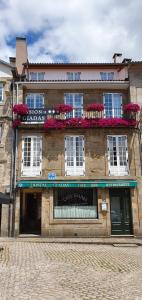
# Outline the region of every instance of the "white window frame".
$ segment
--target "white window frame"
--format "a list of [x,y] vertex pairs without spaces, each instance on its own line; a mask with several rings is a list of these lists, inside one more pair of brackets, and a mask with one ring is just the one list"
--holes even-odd
[[4,99],[4,87],[3,83],[0,83],[0,104],[3,103]]
[[0,123],[0,144],[2,140],[2,133],[3,127],[2,129],[3,125],[4,124]]
[[[84,136],[80,135],[67,135],[69,136],[65,136],[65,175],[68,176],[81,176],[85,175],[85,157],[84,140]],[[80,138],[82,141],[82,149],[79,151],[82,152],[82,166],[77,166],[77,157],[76,140],[78,138]],[[73,145],[71,150],[71,138],[73,141]],[[71,166],[68,165],[71,164],[72,161],[73,165]],[[67,141],[70,139],[70,142]],[[78,160],[80,160],[80,156]]]
[[[65,93],[64,96],[64,102],[65,104],[73,106],[73,111],[69,113],[66,114],[66,118],[72,118],[79,117],[79,118],[83,117],[83,94],[81,93]],[[78,96],[80,97],[80,106],[78,106],[76,105],[76,101],[75,97]],[[67,99],[68,96],[72,96],[72,100]],[[79,114],[77,113],[79,110]]]
[[109,81],[114,80],[114,72],[100,72],[100,74],[101,80],[106,81],[107,80],[111,80]]
[[[23,136],[22,139],[22,157],[21,172],[21,176],[34,177],[41,176],[42,174],[42,137],[40,136],[36,136],[32,135],[34,136]],[[25,139],[27,139],[27,138],[31,139],[30,154],[30,166],[26,166],[24,165],[24,161],[26,162],[24,155],[25,145]],[[33,150],[35,149],[34,144],[34,138],[35,138],[39,139],[40,143],[40,150],[39,159],[40,165],[38,166],[34,166],[34,152]],[[36,154],[37,156],[37,153]]]
[[81,72],[68,72],[66,73],[67,79],[68,80],[72,81],[75,80],[73,81],[81,80],[80,75],[81,77]]
[[[103,93],[103,101],[105,109],[104,110],[104,117],[107,118],[122,118],[122,94],[120,93]],[[112,108],[109,112],[109,109],[107,110],[105,98],[105,95],[111,95],[112,99],[111,98],[112,102]],[[115,96],[118,95],[120,96],[120,108],[115,108]],[[110,111],[110,116],[109,114]]]
[[[28,93],[26,96],[25,103],[28,105],[29,109],[37,109],[44,108],[44,94],[40,93]],[[42,96],[43,102],[42,106],[41,107],[37,107],[36,104],[36,99],[37,101],[36,97],[39,95]],[[33,104],[34,102],[34,107],[30,107],[28,104],[28,98],[27,100],[28,96],[31,96],[29,95],[33,96],[33,102],[34,100]]]
[[[125,135],[108,135],[107,138],[107,145],[108,161],[109,175],[112,176],[128,176],[129,174],[129,170],[128,153],[128,149],[127,136]],[[123,137],[125,144],[120,149],[119,139]],[[113,143],[111,147],[110,140],[111,139],[115,139],[115,144],[114,146]],[[114,148],[117,148],[115,150],[116,154],[114,156]],[[121,149],[121,154],[120,152]],[[112,149],[110,148],[112,147]],[[121,161],[120,159],[121,157]],[[114,162],[115,160],[115,164]],[[115,146],[116,144],[116,147]]]
[[[44,80],[45,72],[30,72],[29,75],[29,79],[31,80],[40,81]],[[40,77],[42,73],[43,78],[41,80]],[[33,74],[35,78],[34,79],[32,78]]]

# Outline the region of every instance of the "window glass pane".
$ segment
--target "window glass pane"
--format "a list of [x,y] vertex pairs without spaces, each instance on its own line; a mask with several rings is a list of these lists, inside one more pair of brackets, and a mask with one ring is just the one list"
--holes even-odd
[[104,98],[105,112],[105,117],[107,118],[111,118],[113,116],[112,103],[112,94],[107,93],[109,94],[104,94]]
[[28,94],[26,97],[26,104],[27,104],[29,108],[33,109],[34,108],[43,108],[44,106],[44,96],[42,94],[38,94],[30,93],[32,94]]
[[24,158],[23,156],[24,160],[24,165],[25,167],[29,167],[31,164],[31,138],[24,138],[24,150],[23,148],[24,154]]
[[67,166],[71,167],[74,166],[74,154],[75,156],[74,149],[74,138],[72,137],[66,137],[66,150],[67,162]]
[[0,84],[0,102],[4,101],[3,100],[3,84]]
[[54,196],[54,218],[70,218],[68,219],[75,218],[79,218],[83,219],[88,218],[97,218],[97,194],[96,190],[91,189],[87,188],[60,188],[55,191]]
[[44,77],[45,73],[43,72],[38,72],[38,80],[44,80]]
[[118,145],[119,149],[117,150],[119,150],[119,154],[120,166],[125,166],[127,165],[126,150],[126,137],[124,136],[120,136],[122,137],[118,137]]
[[74,74],[74,80],[80,80],[80,72],[78,72]]
[[113,102],[114,112],[114,116],[119,118],[120,117],[122,116],[121,109],[121,94],[113,94]]
[[30,72],[30,80],[37,80],[37,72]]

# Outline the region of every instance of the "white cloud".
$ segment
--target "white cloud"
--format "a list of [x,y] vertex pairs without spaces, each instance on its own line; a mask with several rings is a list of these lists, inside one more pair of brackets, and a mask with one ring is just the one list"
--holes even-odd
[[28,47],[30,60],[47,61],[51,61],[61,54],[66,55],[72,61],[95,61],[110,61],[114,52],[122,52],[125,57],[129,57],[135,59],[141,59],[142,55],[141,51],[142,47],[142,17],[141,19],[142,4],[141,0],[65,0],[27,0],[23,1],[19,0],[0,0],[0,58],[8,60],[8,56],[14,55],[14,50],[11,46],[7,45],[8,38],[22,35],[26,35],[29,31],[40,34],[38,40],[33,44]]

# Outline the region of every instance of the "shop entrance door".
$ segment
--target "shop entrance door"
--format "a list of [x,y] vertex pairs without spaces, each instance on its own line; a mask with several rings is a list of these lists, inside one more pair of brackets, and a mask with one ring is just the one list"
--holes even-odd
[[41,193],[26,193],[24,199],[21,199],[20,214],[20,233],[29,234],[40,234],[41,232]]
[[130,190],[128,189],[113,189],[111,190],[110,191],[110,197],[111,217],[111,233],[114,235],[131,235],[132,233],[132,224],[131,209],[131,205]]

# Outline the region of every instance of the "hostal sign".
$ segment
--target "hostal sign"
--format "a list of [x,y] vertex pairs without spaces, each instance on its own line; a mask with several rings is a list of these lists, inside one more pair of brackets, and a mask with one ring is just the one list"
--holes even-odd
[[30,122],[37,123],[37,122],[40,123],[40,122],[43,123],[47,118],[47,116],[51,115],[50,116],[59,114],[59,112],[58,112],[53,109],[39,108],[41,109],[29,109],[29,111],[27,115],[25,115],[21,116],[21,121],[24,122],[28,122],[32,123]]

